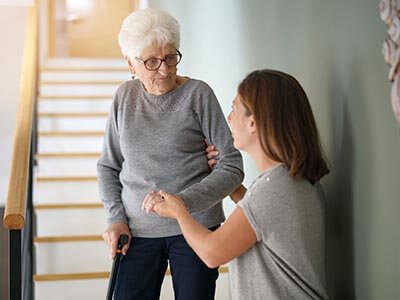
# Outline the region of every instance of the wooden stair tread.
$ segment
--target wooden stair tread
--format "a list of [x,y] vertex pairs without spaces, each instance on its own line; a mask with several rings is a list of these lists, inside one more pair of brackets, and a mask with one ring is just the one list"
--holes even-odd
[[94,176],[38,176],[36,179],[37,182],[49,182],[64,181],[62,182],[69,181],[96,181],[98,177]]
[[63,152],[57,153],[52,153],[48,152],[50,153],[39,153],[34,156],[38,159],[43,158],[77,158],[100,157],[101,153],[99,152],[91,152],[83,153],[85,152],[80,153],[76,152],[77,153],[61,153]]
[[42,131],[37,134],[40,136],[45,137],[65,137],[84,136],[102,136],[104,135],[104,131]]
[[[34,275],[33,277],[34,281],[51,281],[72,280],[97,279],[104,279],[109,278],[110,274],[109,272],[95,272],[91,273],[77,273],[55,274],[46,274]],[[229,271],[228,267],[226,266],[222,266],[220,267],[219,268],[219,273],[228,273]],[[168,268],[166,272],[167,276],[171,274],[169,268]]]
[[129,73],[127,67],[97,67],[99,68],[93,67],[45,67],[41,69],[41,72],[66,72],[70,71],[95,72],[95,71],[102,72],[124,72]]
[[54,281],[71,280],[75,280],[96,279],[102,279],[109,278],[110,274],[109,272],[94,272],[92,273],[76,273],[54,274],[47,274],[33,275],[33,280],[36,281]]
[[76,242],[97,241],[103,241],[103,240],[102,236],[98,235],[78,235],[76,236],[56,236],[34,237],[33,239],[34,243],[47,243],[66,242]]
[[43,81],[39,84],[44,85],[115,85],[120,84],[124,81],[122,80],[114,80],[116,81],[108,80],[99,80],[93,81],[95,80],[87,81],[83,80],[79,81],[75,81],[59,80],[60,81],[53,80],[55,81],[45,80],[47,81]]
[[40,204],[34,205],[35,210],[48,210],[67,209],[92,209],[103,208],[103,204],[99,203],[58,203],[54,204]]
[[57,100],[63,100],[67,99],[76,100],[96,100],[103,99],[112,100],[114,96],[115,95],[40,95],[38,98],[40,102],[40,100],[50,100],[48,99]]
[[38,117],[45,118],[56,118],[54,117],[63,118],[61,117],[68,118],[83,118],[83,117],[87,118],[106,117],[108,116],[108,112],[71,112],[67,113],[67,112],[62,113],[50,112],[41,112],[43,113],[38,113]]

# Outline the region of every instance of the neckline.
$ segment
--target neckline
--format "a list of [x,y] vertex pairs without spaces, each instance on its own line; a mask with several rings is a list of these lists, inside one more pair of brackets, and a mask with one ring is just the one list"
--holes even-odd
[[179,86],[164,94],[160,95],[155,95],[148,92],[146,90],[142,82],[138,79],[139,85],[142,92],[145,97],[149,99],[153,99],[155,100],[164,98],[174,94],[175,93],[182,89],[188,82],[192,81],[192,78],[186,77],[188,79]]

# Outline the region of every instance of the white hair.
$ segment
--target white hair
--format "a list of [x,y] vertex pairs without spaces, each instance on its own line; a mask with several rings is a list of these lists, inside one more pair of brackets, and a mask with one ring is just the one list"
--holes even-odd
[[152,8],[145,8],[145,9],[134,12],[126,17],[123,22],[118,37],[118,41],[123,55],[133,60],[134,57],[140,55],[143,49],[152,45],[158,45],[163,46],[167,44],[173,44],[179,51],[180,43],[180,26],[176,19],[171,15],[168,12]]

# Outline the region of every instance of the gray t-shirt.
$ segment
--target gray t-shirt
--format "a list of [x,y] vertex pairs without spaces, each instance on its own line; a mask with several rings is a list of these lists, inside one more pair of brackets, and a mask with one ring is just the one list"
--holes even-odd
[[[106,128],[102,154],[98,162],[98,179],[100,196],[106,211],[108,224],[119,222],[128,223],[134,237],[163,237],[181,234],[180,228],[175,220],[152,214],[147,214],[141,210],[142,201],[149,192],[162,189],[173,194],[177,194],[184,200],[195,219],[208,228],[224,222],[224,216],[221,201],[241,183],[244,178],[241,154],[234,148],[230,131],[220,106],[211,88],[205,83],[199,80],[189,79],[180,88],[159,96],[148,94],[139,80],[128,81],[120,86],[115,95]],[[205,152],[205,138],[217,147],[220,153],[218,163],[213,171],[209,169]]]
[[250,300],[328,299],[326,291],[325,240],[325,213],[324,200],[318,191],[319,183],[312,185],[306,180],[297,180],[291,177],[287,168],[281,164],[268,170],[262,174],[253,182],[245,196],[238,204],[243,210],[246,217],[257,237],[257,241],[255,245],[230,263],[230,277],[233,300]]

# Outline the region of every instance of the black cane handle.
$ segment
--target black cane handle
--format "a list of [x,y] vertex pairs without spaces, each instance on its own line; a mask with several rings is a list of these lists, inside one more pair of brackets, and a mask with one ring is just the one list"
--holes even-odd
[[119,237],[117,249],[117,253],[122,253],[122,250],[123,246],[127,244],[129,240],[129,236],[124,234],[123,234]]

